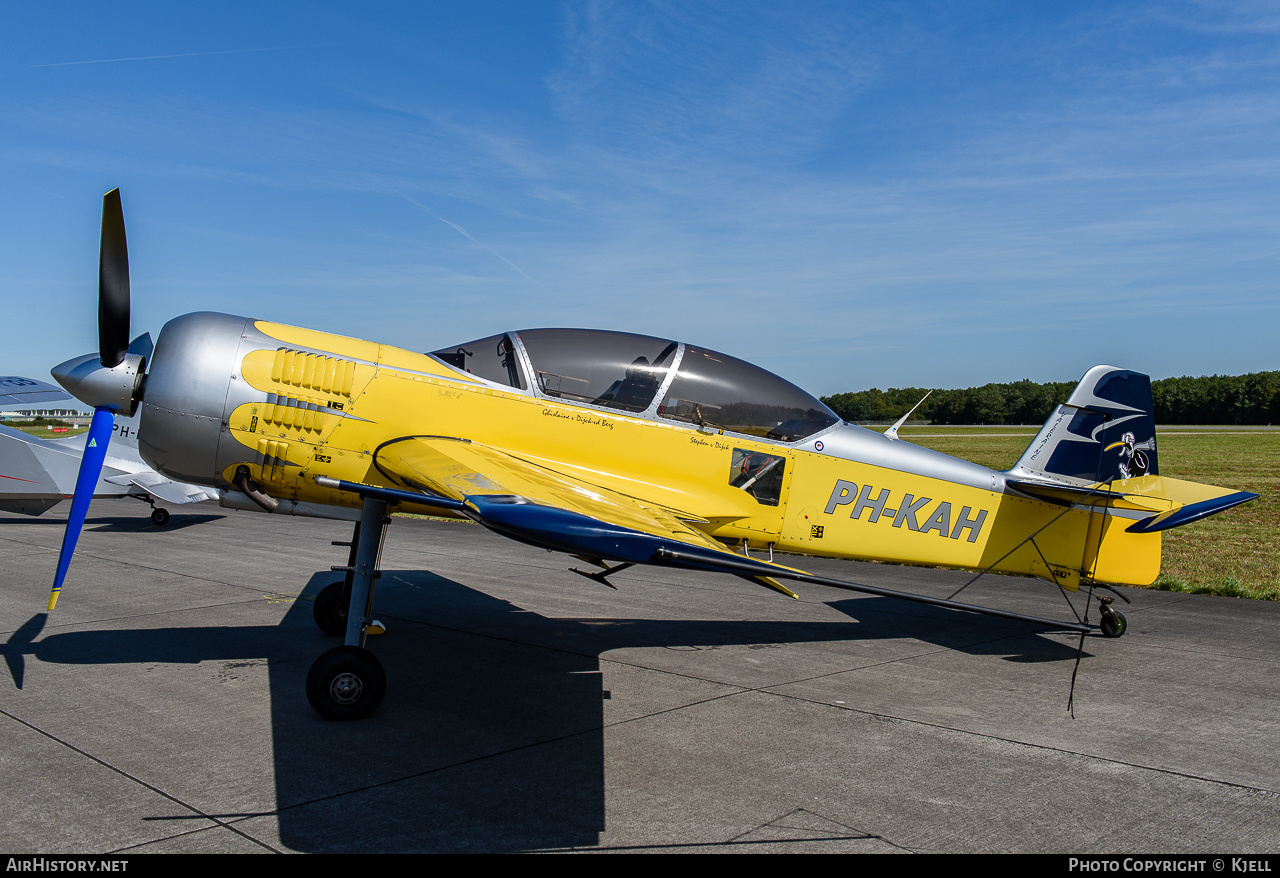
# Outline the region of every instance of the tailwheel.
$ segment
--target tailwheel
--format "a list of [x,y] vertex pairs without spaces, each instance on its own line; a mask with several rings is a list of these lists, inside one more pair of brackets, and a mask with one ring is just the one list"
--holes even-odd
[[340,580],[329,584],[317,594],[313,606],[313,619],[323,633],[333,636],[341,636],[345,634],[347,626],[348,608],[350,593],[345,587],[345,582]]
[[161,526],[165,525],[170,519],[170,513],[165,509],[158,507],[153,509],[150,518],[154,525]]
[[1117,638],[1123,635],[1127,629],[1127,620],[1123,613],[1112,609],[1108,604],[1104,604],[1101,610],[1100,628],[1105,637]]
[[306,684],[307,697],[314,709],[326,720],[348,720],[366,718],[377,708],[385,694],[386,677],[380,661],[369,651],[361,647],[345,645],[327,651],[318,658],[309,671]]

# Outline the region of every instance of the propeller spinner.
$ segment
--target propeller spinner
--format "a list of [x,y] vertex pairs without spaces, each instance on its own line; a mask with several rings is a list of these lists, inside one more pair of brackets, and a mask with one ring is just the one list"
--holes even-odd
[[116,414],[121,412],[130,417],[137,409],[145,374],[146,354],[150,349],[149,337],[142,337],[131,347],[128,340],[130,300],[126,236],[119,190],[115,189],[104,195],[99,276],[99,328],[100,352],[73,359],[52,368],[52,376],[72,395],[95,409],[87,437],[48,607],[54,609],[81,531],[95,487],[100,477]]

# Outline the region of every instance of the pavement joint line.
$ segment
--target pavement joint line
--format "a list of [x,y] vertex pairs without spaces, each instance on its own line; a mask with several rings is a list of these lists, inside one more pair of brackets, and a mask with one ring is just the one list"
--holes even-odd
[[958,728],[930,721],[852,707],[836,705],[797,695],[753,689],[764,694],[800,701],[818,706],[833,708],[872,717],[951,732],[959,735],[1000,742],[1029,749],[1057,753],[1200,782],[1215,786],[1226,787],[1273,796],[1280,796],[1280,791],[1156,766],[1146,765],[1139,763],[1050,745],[1018,740],[967,729]]
[[113,772],[146,789],[198,815],[230,830],[246,839],[271,851],[278,853],[277,849],[237,829],[230,824],[205,813],[198,808],[115,766],[5,710],[0,709],[0,714]]
[[111,851],[112,854],[121,854],[154,845],[160,842],[165,842],[211,832],[221,829],[226,829],[231,831],[235,834],[267,847],[268,851],[279,854],[284,852],[266,845],[248,836],[226,823],[215,821],[216,825],[196,828],[177,833],[152,840],[130,845]]
[[[758,690],[763,692],[778,686],[788,686],[820,679],[868,670],[893,665],[908,661],[954,652],[961,648],[941,647],[937,649],[923,651],[886,660],[799,678],[781,683],[771,684]],[[1007,638],[997,638],[992,640],[966,644],[969,647],[993,643]]]
[[532,848],[530,852],[554,853],[583,851],[606,852],[620,852],[631,851],[697,849],[775,845],[815,844],[836,841],[857,841],[878,840],[890,845],[899,850],[914,853],[911,849],[903,847],[874,834],[866,834],[851,836],[832,836],[795,839],[772,839],[753,841],[741,841],[733,839],[713,842],[682,842],[658,843],[643,845],[604,845],[592,847]]
[[[898,663],[905,660],[950,652],[955,650],[943,648],[893,660],[788,682],[772,684],[767,687],[753,687],[721,682],[687,674],[682,674],[610,659],[608,663],[641,668],[659,673],[733,687],[739,691],[726,693],[605,725],[601,728],[608,728],[674,711],[752,692],[804,702],[809,704],[937,729],[982,739],[998,741],[1035,750],[1049,751],[1202,782],[1209,784],[1280,796],[1280,791],[1164,768],[1042,744],[1038,744],[896,715],[840,705],[788,693],[772,691],[775,687],[791,685],[798,682]],[[979,645],[1009,638],[995,638],[974,645]]]
[[[1184,654],[1204,655],[1219,658],[1239,658],[1239,653],[1209,651],[1196,649],[1192,646],[1179,646],[1167,644],[1144,644],[1145,649],[1158,650]],[[1280,657],[1258,659],[1251,656],[1249,661],[1256,666],[1262,664],[1280,664]]]
[[[258,817],[277,816],[284,812],[395,785],[404,782],[455,769],[539,747],[556,744],[574,738],[597,733],[637,721],[654,717],[739,694],[735,692],[721,694],[665,709],[609,723],[603,723],[550,738],[525,743],[517,746],[478,755],[359,787],[350,788],[332,794],[294,803],[269,811],[235,814],[207,815],[175,799],[178,803],[204,817],[231,828],[233,823]],[[194,819],[181,817],[167,819]]]
[[[207,605],[163,609],[129,615],[86,620],[46,623],[41,630],[41,640],[46,633],[56,629],[93,625],[100,625],[117,622],[122,622],[159,616],[172,615],[232,607],[240,607],[262,601],[270,601],[265,596],[254,600],[225,602]],[[8,632],[0,632],[12,636],[21,628]],[[41,610],[47,615],[53,615],[50,611]]]
[[[858,833],[858,829],[806,808],[796,808],[791,811],[760,824],[754,828],[730,839],[730,843],[739,843],[745,835],[771,827],[792,829],[796,827],[787,827],[782,822],[798,814],[807,814],[818,818],[826,822],[843,828],[853,833]],[[877,840],[882,841],[899,850],[915,852],[911,849],[891,842],[883,836],[872,833],[864,833],[856,836],[840,836],[812,837],[808,839],[794,839],[794,841],[866,840]],[[753,841],[748,843],[772,843],[768,842]]]
[[[550,744],[555,744],[574,738],[599,732],[608,726],[603,724],[567,733],[555,737],[529,742],[502,750],[481,754],[460,760],[358,787],[343,790],[331,794],[293,803],[273,810],[231,815],[204,815],[229,828],[235,823],[254,818],[276,816],[288,811],[323,803],[421,778],[434,774],[459,768]],[[188,818],[168,818],[173,819],[192,819]],[[189,808],[185,803],[178,803]]]
[[[682,673],[635,662],[597,657],[600,663],[632,668],[711,684],[724,686],[739,690],[735,693],[726,693],[718,697],[753,692],[775,695],[783,694],[768,691],[775,687],[788,686],[825,677],[857,672],[863,670],[897,663],[898,661],[935,655],[952,651],[944,648],[938,650],[919,653],[893,660],[855,667],[850,667],[824,674],[803,677],[762,686],[748,686],[688,673]],[[659,715],[663,711],[651,715]]]
[[[1220,652],[1203,648],[1200,644],[1180,642],[1152,643],[1141,641],[1125,640],[1121,645],[1131,649],[1139,649],[1158,650],[1179,653],[1199,654],[1223,658],[1236,658],[1239,654],[1228,652]],[[1135,615],[1145,612],[1158,612],[1167,605],[1153,605],[1126,607],[1124,611],[1126,616]],[[1180,604],[1205,595],[1192,595],[1188,594],[1178,598],[1170,603]],[[1272,663],[1280,661],[1280,652],[1275,659],[1267,657],[1257,659],[1251,654],[1253,662]],[[1251,623],[1260,627],[1274,628],[1274,623],[1269,620]],[[1070,633],[1069,637],[1074,641],[1076,635]]]
[[[739,693],[721,693],[721,694],[645,714],[570,732],[554,737],[530,742],[506,749],[478,755],[444,765],[437,766],[364,786],[341,791],[333,794],[291,804],[273,811],[239,815],[234,815],[238,821],[257,817],[277,815],[286,811],[339,799],[351,795],[391,786],[399,783],[509,755],[531,749],[601,732],[627,724],[719,700]],[[226,817],[233,815],[220,815]]]
[[[165,568],[155,567],[140,563],[135,559],[123,559],[113,556],[101,556],[90,553],[78,546],[76,553],[76,558],[89,559],[96,562],[108,562],[127,567],[135,567],[155,573],[179,576],[188,579],[235,587],[246,587],[237,583],[229,583],[183,571],[176,571]],[[52,549],[21,541],[8,540],[19,544],[42,549],[55,555],[60,550]]]

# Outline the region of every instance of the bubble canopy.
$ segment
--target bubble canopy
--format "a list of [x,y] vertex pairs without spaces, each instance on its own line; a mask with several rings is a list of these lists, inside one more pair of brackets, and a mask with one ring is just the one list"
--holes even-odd
[[537,329],[501,334],[434,351],[432,355],[455,368],[499,384],[523,390],[530,388],[539,396],[786,442],[798,441],[839,422],[839,418],[816,398],[776,375],[750,363],[711,350],[664,339],[615,331],[571,329]]

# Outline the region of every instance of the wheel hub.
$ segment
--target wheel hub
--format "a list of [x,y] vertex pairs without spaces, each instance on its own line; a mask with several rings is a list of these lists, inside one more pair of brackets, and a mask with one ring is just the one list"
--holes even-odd
[[347,671],[334,677],[329,686],[329,692],[334,701],[343,705],[353,704],[358,701],[363,691],[363,683],[358,676]]

